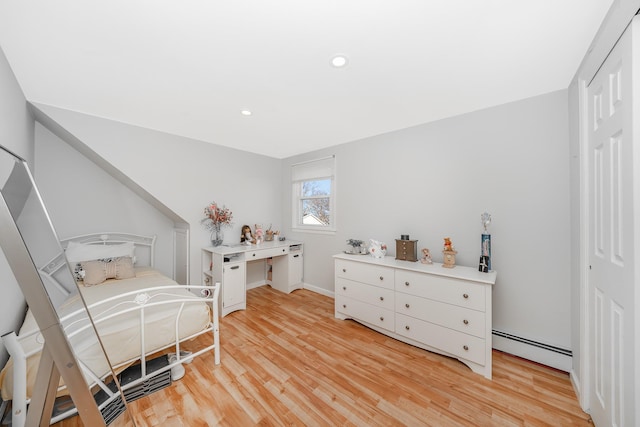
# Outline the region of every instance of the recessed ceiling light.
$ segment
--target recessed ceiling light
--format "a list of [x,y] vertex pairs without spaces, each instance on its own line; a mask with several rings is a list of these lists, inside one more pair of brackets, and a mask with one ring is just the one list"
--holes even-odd
[[336,67],[337,68],[341,68],[346,66],[348,62],[348,58],[344,55],[339,54],[334,56],[331,61],[332,66]]
[[253,113],[249,110],[244,109],[246,110],[241,110],[241,114],[245,116],[251,116],[252,114]]

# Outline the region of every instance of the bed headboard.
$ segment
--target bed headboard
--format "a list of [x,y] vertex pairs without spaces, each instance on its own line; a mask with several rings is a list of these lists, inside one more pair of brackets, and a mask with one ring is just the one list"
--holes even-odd
[[[81,235],[67,238],[59,240],[64,251],[70,242],[100,245],[109,245],[133,242],[135,248],[136,266],[154,266],[156,236],[145,236],[127,233],[113,232],[104,232]],[[59,271],[68,264],[64,252],[61,252],[45,265],[38,268],[42,276],[46,278],[65,296],[69,295],[74,284],[61,283],[56,276]]]

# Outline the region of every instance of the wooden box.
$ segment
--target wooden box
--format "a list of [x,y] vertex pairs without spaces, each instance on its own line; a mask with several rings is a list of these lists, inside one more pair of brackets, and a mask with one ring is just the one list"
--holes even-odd
[[410,261],[414,262],[417,261],[417,240],[406,240],[396,239],[396,260],[403,260]]

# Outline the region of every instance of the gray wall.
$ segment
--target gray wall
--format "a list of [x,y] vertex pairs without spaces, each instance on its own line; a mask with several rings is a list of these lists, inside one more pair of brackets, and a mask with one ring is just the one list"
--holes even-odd
[[[287,159],[283,163],[284,219],[290,236],[305,241],[305,282],[332,293],[334,285],[332,255],[345,249],[345,239],[352,238],[381,240],[390,245],[390,256],[394,256],[394,239],[405,233],[418,240],[418,248],[430,247],[436,261],[442,262],[443,237],[450,236],[458,252],[457,261],[460,265],[477,266],[480,251],[481,213],[487,211],[492,214],[492,268],[498,271],[498,279],[493,292],[493,324],[496,329],[564,348],[571,348],[569,265],[570,255],[569,230],[569,160],[567,91],[563,90],[544,95],[370,138]],[[288,172],[292,163],[334,154],[337,166],[337,233],[333,235],[291,232],[290,185]]]
[[[190,265],[191,283],[198,284],[201,280],[201,247],[210,244],[209,233],[200,225],[205,205],[212,201],[226,205],[234,212],[233,227],[225,229],[225,242],[239,242],[241,225],[261,223],[266,227],[270,224],[275,228],[281,228],[282,208],[280,189],[281,177],[281,160],[181,137],[49,106],[38,104],[37,108],[120,172],[189,224],[190,228]],[[76,175],[73,169],[55,170],[65,182],[73,182]],[[51,201],[75,189],[63,187],[48,190]],[[70,232],[75,226],[71,219],[65,219],[62,209],[58,222]],[[110,204],[120,203],[117,194],[102,194]],[[131,216],[138,221],[144,221],[144,211]],[[100,228],[101,224],[97,220],[93,226]]]
[[171,278],[173,274],[173,222],[125,186],[36,121],[35,134],[35,156],[38,167],[34,175],[40,191],[59,237],[64,238],[88,233],[117,231],[145,235],[156,235],[156,256],[157,268]]
[[[2,50],[0,50],[0,144],[11,151],[27,160],[29,164],[33,167],[34,151],[34,121],[28,110],[25,98]],[[15,329],[21,323],[24,312],[24,299],[17,283],[9,267],[4,254],[0,251],[0,306],[0,336]],[[4,347],[0,343],[0,366],[3,366],[8,357]]]

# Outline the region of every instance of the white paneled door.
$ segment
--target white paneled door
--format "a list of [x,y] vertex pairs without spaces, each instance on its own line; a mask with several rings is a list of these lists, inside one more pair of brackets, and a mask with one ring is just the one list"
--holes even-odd
[[[636,342],[634,277],[636,264],[634,250],[634,160],[634,125],[633,86],[639,79],[632,74],[640,69],[633,70],[632,49],[639,49],[632,39],[638,35],[639,24],[636,18],[613,49],[587,89],[588,115],[587,128],[589,164],[589,228],[588,327],[589,410],[596,426],[637,426],[639,421],[636,412],[636,363],[634,359]],[[636,165],[636,173],[640,172],[640,165]]]

